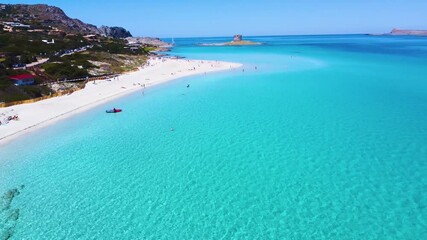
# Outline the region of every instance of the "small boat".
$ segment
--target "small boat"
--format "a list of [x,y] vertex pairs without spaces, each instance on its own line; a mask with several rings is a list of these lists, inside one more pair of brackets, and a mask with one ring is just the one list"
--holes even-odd
[[115,113],[122,112],[122,109],[120,109],[112,108],[114,109],[106,110],[106,113]]

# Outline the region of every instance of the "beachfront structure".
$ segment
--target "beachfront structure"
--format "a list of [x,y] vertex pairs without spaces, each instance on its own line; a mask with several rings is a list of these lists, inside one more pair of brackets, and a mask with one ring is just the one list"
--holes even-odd
[[21,74],[19,75],[11,76],[10,79],[15,82],[13,83],[18,86],[29,85],[35,84],[34,83],[34,76],[30,74]]

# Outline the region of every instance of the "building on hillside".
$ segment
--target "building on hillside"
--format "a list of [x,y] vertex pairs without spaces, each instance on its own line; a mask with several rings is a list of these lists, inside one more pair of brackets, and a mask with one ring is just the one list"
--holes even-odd
[[43,43],[50,44],[55,44],[55,40],[53,39],[50,41],[46,40],[42,40]]
[[3,22],[3,25],[13,27],[26,28],[30,28],[30,25],[23,24],[18,22]]
[[64,31],[60,30],[50,30],[48,33],[49,36],[59,36],[63,37],[67,35],[66,34]]
[[19,74],[21,75],[10,76],[9,78],[13,81],[16,86],[30,85],[34,84],[35,80],[34,81],[34,76],[30,74]]
[[8,32],[13,32],[13,27],[12,27],[5,25],[3,27],[3,31]]
[[22,63],[16,63],[12,64],[12,69],[17,70],[25,70],[26,68],[26,64]]
[[32,26],[28,25],[27,25],[17,22],[3,22],[3,30],[8,32],[12,32],[17,31],[15,32],[20,32],[21,29],[28,29]]
[[86,40],[91,41],[97,41],[98,39],[96,35],[86,35],[84,36],[83,36]]
[[46,30],[42,29],[30,29],[32,30],[28,30],[28,32],[37,32],[35,33],[39,32],[38,33],[46,32]]

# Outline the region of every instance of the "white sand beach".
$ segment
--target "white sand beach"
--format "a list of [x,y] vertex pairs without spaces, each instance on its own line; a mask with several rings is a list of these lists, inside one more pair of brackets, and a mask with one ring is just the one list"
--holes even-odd
[[[142,91],[146,88],[176,79],[193,75],[202,74],[211,72],[228,70],[240,67],[242,64],[225,62],[160,58],[154,58],[149,60],[146,66],[142,67],[138,71],[122,75],[114,79],[91,82],[87,83],[85,88],[68,95],[48,99],[34,103],[17,105],[5,108],[0,108],[0,121],[3,123],[0,126],[0,145],[5,143],[30,131],[44,127],[58,120],[66,118],[74,114],[84,111],[97,105],[136,91]],[[12,120],[5,124],[4,118],[18,114],[19,120]]]

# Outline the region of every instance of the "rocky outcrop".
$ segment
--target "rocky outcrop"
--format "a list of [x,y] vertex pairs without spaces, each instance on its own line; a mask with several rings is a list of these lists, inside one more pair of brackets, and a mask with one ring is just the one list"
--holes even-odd
[[150,45],[158,47],[172,47],[172,45],[159,39],[160,38],[144,37],[129,37],[125,39],[127,40],[129,44],[146,45]]
[[24,186],[17,188],[11,189],[4,193],[0,198],[0,240],[6,239],[5,240],[11,239],[13,235],[18,221],[20,216],[20,210],[17,208],[13,208],[12,205],[13,200],[19,195],[22,190],[23,190]]
[[28,5],[26,4],[8,4],[5,8],[0,16],[0,22],[4,21],[25,23],[38,28],[40,27],[47,28],[55,28],[63,31],[66,33],[89,35],[89,34],[102,35],[114,38],[124,38],[132,36],[130,32],[121,27],[111,27],[103,26],[99,28],[94,25],[85,23],[78,19],[74,19],[67,16],[62,9],[56,7],[43,4]]
[[242,41],[243,39],[242,35],[234,35],[233,40],[235,42]]
[[15,21],[34,24],[38,26],[49,27],[55,27],[68,33],[93,34],[100,34],[101,32],[96,26],[89,24],[84,23],[77,19],[73,19],[67,16],[60,8],[43,4],[30,5],[22,4],[18,4],[14,5],[7,5],[7,10],[4,17],[2,17],[2,20],[7,21]]
[[102,26],[98,29],[102,32],[100,33],[108,37],[117,38],[123,38],[132,37],[131,33],[125,29],[121,27],[114,27]]

